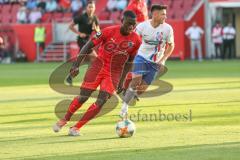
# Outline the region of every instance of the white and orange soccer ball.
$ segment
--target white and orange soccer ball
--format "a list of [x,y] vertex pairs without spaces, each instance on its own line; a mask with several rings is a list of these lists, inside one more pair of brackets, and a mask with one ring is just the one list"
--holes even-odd
[[123,120],[122,120],[117,123],[116,127],[116,131],[117,135],[121,138],[127,138],[133,136],[133,135],[136,131],[136,129],[135,125],[131,120],[127,119]]

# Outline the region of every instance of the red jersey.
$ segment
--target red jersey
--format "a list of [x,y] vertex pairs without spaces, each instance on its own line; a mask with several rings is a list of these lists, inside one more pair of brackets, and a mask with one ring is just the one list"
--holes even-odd
[[102,69],[104,69],[106,72],[111,73],[108,71],[121,73],[125,64],[129,58],[133,59],[136,55],[137,51],[141,44],[141,40],[139,36],[136,32],[132,32],[132,33],[126,36],[122,35],[120,32],[120,27],[122,26],[116,25],[118,26],[114,26],[108,27],[102,30],[103,31],[98,33],[92,38],[92,42],[96,45],[100,44],[100,46],[98,50],[98,58],[102,60],[103,64]]
[[143,0],[140,2],[139,2],[136,0],[131,0],[128,5],[126,9],[126,10],[130,10],[134,12],[136,14],[137,18],[137,22],[139,23],[144,21],[148,19],[148,11],[147,6],[145,0]]

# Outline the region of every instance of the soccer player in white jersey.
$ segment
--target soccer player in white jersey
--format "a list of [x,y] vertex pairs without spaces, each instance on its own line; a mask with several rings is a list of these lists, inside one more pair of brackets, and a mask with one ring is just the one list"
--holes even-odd
[[132,73],[132,80],[123,98],[123,103],[120,114],[121,118],[126,118],[128,110],[128,104],[131,100],[133,98],[137,95],[142,93],[146,90],[153,80],[156,74],[165,64],[165,62],[171,54],[174,48],[174,39],[173,30],[171,26],[165,22],[167,15],[166,17],[167,6],[163,5],[153,5],[151,8],[152,19],[143,22],[137,25],[136,31],[142,38],[142,43],[134,60],[134,65]]

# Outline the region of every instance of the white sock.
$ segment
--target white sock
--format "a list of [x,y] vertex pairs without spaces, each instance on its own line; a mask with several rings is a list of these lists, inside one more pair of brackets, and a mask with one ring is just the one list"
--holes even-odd
[[128,111],[128,104],[125,102],[123,102],[121,110],[122,113],[127,113]]

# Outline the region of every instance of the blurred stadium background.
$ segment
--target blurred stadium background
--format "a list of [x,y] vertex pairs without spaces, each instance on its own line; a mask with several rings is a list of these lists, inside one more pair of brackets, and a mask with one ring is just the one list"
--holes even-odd
[[[84,11],[84,7],[86,6],[86,0],[79,0],[80,5],[77,12],[72,9],[70,4],[77,0],[59,0],[55,1],[57,6],[51,10],[42,7],[42,3],[48,3],[48,0],[31,0],[27,1],[5,0],[0,0],[0,35],[7,45],[8,55],[7,54],[8,60],[3,62],[8,63],[16,61],[66,61],[67,58],[75,56],[78,51],[78,47],[76,43],[76,35],[69,30],[68,26],[73,16]],[[171,24],[175,31],[175,37],[176,47],[171,57],[182,60],[190,58],[190,43],[188,38],[184,34],[187,28],[195,21],[205,32],[204,36],[202,40],[203,54],[205,58],[210,59],[214,53],[214,47],[211,36],[211,30],[217,19],[220,20],[223,26],[226,26],[230,21],[237,31],[240,31],[240,0],[148,0],[147,2],[149,9],[152,4],[159,3],[168,5],[167,22]],[[121,9],[117,8],[111,11],[107,11],[107,4],[109,0],[96,0],[96,14],[99,18],[101,28],[115,24],[120,23]],[[34,29],[40,21],[46,29],[46,48],[37,57],[36,49],[36,45],[34,41]],[[36,10],[41,11],[41,18],[35,23],[29,23],[29,21],[20,23],[17,19],[17,15],[18,11],[26,9],[27,16],[28,15]],[[235,45],[240,43],[240,32],[237,33],[234,47],[235,57],[240,58],[240,45]],[[120,1],[128,1],[124,0],[117,0]]]

